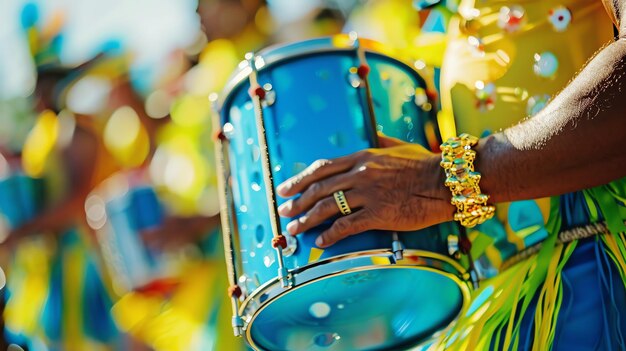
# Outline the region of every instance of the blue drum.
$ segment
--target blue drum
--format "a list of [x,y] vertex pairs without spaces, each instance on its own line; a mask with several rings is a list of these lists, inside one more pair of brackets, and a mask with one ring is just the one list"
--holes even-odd
[[[349,237],[324,250],[317,248],[313,241],[331,222],[295,237],[289,237],[280,258],[272,245],[271,207],[267,201],[254,105],[250,93],[250,75],[254,74],[263,90],[262,111],[274,187],[294,175],[316,160],[339,157],[376,145],[376,129],[394,137],[428,146],[433,145],[435,105],[427,98],[425,80],[410,66],[385,54],[380,44],[342,36],[313,40],[266,49],[241,65],[217,102],[222,133],[226,181],[224,187],[230,189],[231,198],[225,195],[221,205],[230,207],[230,227],[234,269],[239,287],[243,292],[237,304],[247,342],[257,350],[397,350],[424,342],[451,324],[466,306],[470,290],[468,269],[453,257],[452,251],[458,230],[454,224],[446,224],[411,233],[397,233],[372,231]],[[282,260],[288,273],[286,286],[281,281],[279,264]],[[289,219],[281,219],[281,231],[285,233]],[[362,74],[362,67],[369,67],[368,74]]]
[[147,247],[141,237],[141,231],[161,226],[164,216],[164,210],[153,188],[147,183],[134,184],[128,174],[120,173],[107,180],[101,185],[87,198],[85,207],[89,225],[96,231],[104,259],[110,272],[115,290],[120,294],[133,290],[162,289],[175,284],[175,271],[168,262],[163,252],[158,252]]

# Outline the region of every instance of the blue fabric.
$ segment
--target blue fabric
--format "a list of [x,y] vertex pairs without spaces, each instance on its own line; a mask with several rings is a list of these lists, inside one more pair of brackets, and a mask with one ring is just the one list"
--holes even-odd
[[43,312],[42,319],[43,328],[47,338],[53,341],[61,341],[62,310],[63,284],[62,259],[60,255],[57,255],[54,260],[51,269],[49,284],[49,291]]
[[85,305],[82,310],[83,316],[83,321],[86,334],[95,340],[103,342],[109,342],[115,340],[119,334],[109,311],[113,304],[113,302],[107,293],[95,264],[90,260],[86,268],[85,280],[83,288],[84,292]]
[[[563,299],[557,322],[554,342],[552,347],[552,351],[591,350],[626,350],[626,289],[617,269],[606,252],[598,238],[590,238],[580,242],[572,255],[564,267],[562,274],[563,292]],[[534,325],[534,312],[537,304],[536,298],[531,304],[528,311],[524,317],[521,324],[519,350],[531,350]]]
[[584,195],[582,191],[568,193],[560,196],[560,210],[563,220],[563,229],[566,229],[587,224],[591,222],[589,212]]

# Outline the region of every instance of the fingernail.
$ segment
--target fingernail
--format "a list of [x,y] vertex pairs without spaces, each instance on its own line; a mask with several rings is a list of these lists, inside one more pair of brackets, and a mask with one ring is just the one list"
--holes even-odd
[[287,213],[291,210],[293,202],[293,200],[289,200],[287,201],[278,207],[278,210],[279,214],[283,216],[287,216]]
[[316,246],[321,247],[324,245],[324,241],[322,237],[323,236],[318,236],[315,241]]
[[303,224],[308,220],[308,216],[304,215],[305,216],[300,216],[302,217],[298,218],[298,221],[302,224]]
[[292,235],[294,235],[296,234],[295,230],[298,223],[298,220],[292,220],[286,227],[287,231]]
[[284,195],[284,194],[291,186],[290,182],[284,182],[278,186],[276,190],[279,195]]

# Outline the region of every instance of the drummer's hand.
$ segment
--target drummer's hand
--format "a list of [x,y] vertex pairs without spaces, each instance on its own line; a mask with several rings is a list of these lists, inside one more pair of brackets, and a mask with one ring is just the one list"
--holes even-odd
[[450,203],[450,193],[444,186],[444,173],[439,165],[440,156],[427,150],[423,147],[380,135],[380,149],[367,149],[354,154],[332,160],[318,160],[302,172],[281,184],[277,189],[279,196],[288,197],[301,193],[299,199],[289,200],[279,207],[279,215],[286,217],[294,217],[304,212],[303,216],[289,223],[287,227],[288,232],[293,235],[301,233],[318,225],[330,218],[341,214],[332,193],[342,190],[352,211],[350,215],[343,216],[337,219],[332,226],[317,238],[316,243],[319,247],[327,247],[341,239],[354,234],[373,229],[400,231],[416,230],[453,219],[454,208]]
[[157,228],[142,231],[142,238],[147,246],[153,249],[159,250],[163,250],[179,248],[187,245],[197,243],[212,232],[216,228],[220,225],[220,219],[219,215],[209,217],[203,216],[184,217],[172,216],[166,218],[161,226]]

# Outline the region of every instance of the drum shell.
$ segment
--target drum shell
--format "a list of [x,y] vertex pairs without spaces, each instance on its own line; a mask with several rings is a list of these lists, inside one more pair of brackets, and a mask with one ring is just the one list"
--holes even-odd
[[[272,87],[276,102],[264,108],[265,124],[275,186],[296,174],[317,159],[340,157],[372,146],[376,129],[387,135],[426,146],[432,143],[428,136],[435,134],[435,112],[432,103],[429,110],[415,102],[428,97],[415,94],[425,94],[426,88],[425,82],[413,69],[394,59],[371,52],[367,52],[367,62],[371,68],[369,82],[372,93],[376,118],[376,126],[371,125],[367,113],[364,89],[351,86],[351,69],[360,66],[354,50],[310,52],[266,66],[259,73],[259,84]],[[241,251],[241,264],[244,272],[254,272],[255,287],[275,277],[276,269],[257,269],[258,266],[275,267],[275,254],[271,244],[272,236],[261,166],[260,152],[252,105],[248,94],[249,84],[244,80],[231,91],[222,104],[221,117],[228,132],[234,208],[237,225],[237,238]],[[293,256],[286,258],[286,265],[291,269],[303,266],[313,261],[347,253],[378,248],[390,248],[392,240],[389,234],[372,231],[344,239],[317,256],[314,241],[319,233],[330,225],[331,221],[298,237],[298,248]],[[448,226],[443,232],[436,227],[426,230],[434,234],[415,240],[405,236],[411,248],[421,248],[438,252],[447,252],[447,236],[455,226]],[[282,232],[291,219],[281,219]],[[279,205],[287,200],[279,197]]]
[[[272,350],[289,349],[341,350],[346,349],[396,349],[424,340],[450,323],[465,305],[469,294],[467,270],[452,258],[449,236],[458,236],[457,225],[449,223],[398,236],[406,250],[406,261],[393,258],[394,234],[386,231],[369,231],[349,237],[324,250],[315,247],[314,240],[335,218],[296,237],[296,244],[284,249],[283,262],[290,275],[291,286],[281,289],[278,277],[281,273],[276,252],[271,243],[272,233],[254,108],[249,93],[250,88],[244,63],[226,92],[220,110],[221,123],[227,142],[227,162],[229,166],[233,231],[232,238],[238,282],[246,297],[239,311],[244,316],[247,341],[255,348]],[[262,52],[256,60],[259,82],[266,92],[262,109],[274,187],[301,171],[315,160],[340,157],[375,145],[377,130],[393,137],[425,146],[437,145],[434,102],[429,99],[424,81],[411,67],[374,51],[364,51],[369,69],[368,82],[375,119],[370,118],[366,85],[357,74],[362,63],[355,48],[336,48],[321,39]],[[439,305],[432,320],[415,318],[410,311],[428,311],[428,305]],[[336,316],[331,318],[313,311],[320,301]],[[349,302],[352,297],[369,305],[365,309]],[[362,343],[360,339],[369,333],[381,337]],[[281,218],[280,231],[286,233],[285,227],[292,219]],[[387,284],[399,294],[385,296],[384,289]],[[418,284],[422,276],[435,285]],[[377,333],[363,332],[368,328],[376,329]],[[379,321],[373,324],[367,322],[371,317]],[[277,198],[279,205],[287,199]],[[402,307],[404,299],[411,299]],[[415,327],[424,321],[427,325]]]

